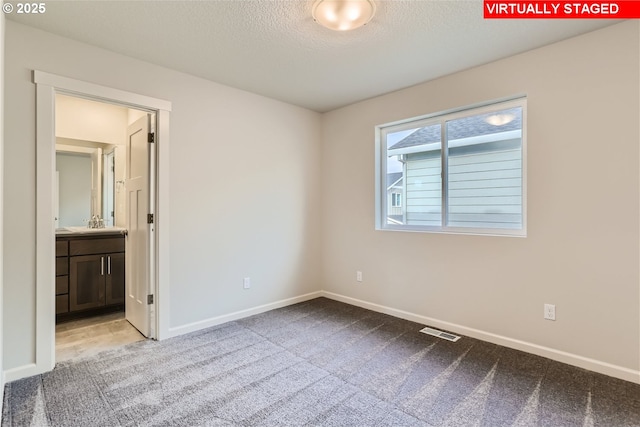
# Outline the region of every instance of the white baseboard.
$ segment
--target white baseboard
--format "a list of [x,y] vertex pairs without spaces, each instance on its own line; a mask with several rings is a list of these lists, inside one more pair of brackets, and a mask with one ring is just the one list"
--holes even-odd
[[247,309],[234,312],[176,327],[170,327],[167,335],[163,339],[181,335],[221,324],[227,322],[240,319],[265,312],[271,310],[284,307],[316,298],[322,296],[321,291],[317,291],[299,296],[277,301]]
[[418,323],[435,327],[499,345],[544,357],[616,378],[640,384],[640,371],[634,370],[581,356],[523,341],[436,319],[392,308],[326,291],[320,291],[321,296],[356,306]]
[[33,363],[10,369],[4,371],[4,376],[5,384],[19,379],[25,378],[42,373],[42,371],[38,369],[37,364]]
[[[326,291],[318,291],[282,300],[176,327],[169,328],[168,335],[162,339],[181,335],[269,311],[320,297],[324,297],[418,323],[431,326],[536,355],[620,379],[640,384],[640,371],[638,371],[531,343],[436,319],[354,298]],[[41,373],[35,364],[30,364],[4,371],[4,379],[6,383]]]

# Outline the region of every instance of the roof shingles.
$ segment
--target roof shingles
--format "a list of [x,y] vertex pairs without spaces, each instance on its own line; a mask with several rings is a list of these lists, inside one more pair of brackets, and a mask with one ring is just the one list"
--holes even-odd
[[[449,140],[453,140],[504,132],[508,131],[517,130],[522,128],[522,114],[521,107],[515,107],[509,109],[461,118],[448,121],[447,130]],[[431,143],[440,142],[441,136],[440,126],[437,124],[420,128],[415,131],[389,148],[391,150],[427,144]],[[515,117],[512,121],[500,126],[489,124],[485,119],[496,114],[510,114]]]

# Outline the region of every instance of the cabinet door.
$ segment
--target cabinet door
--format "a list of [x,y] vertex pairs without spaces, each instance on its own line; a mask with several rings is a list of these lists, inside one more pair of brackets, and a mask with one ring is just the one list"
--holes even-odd
[[68,313],[68,303],[69,297],[68,299],[68,294],[64,294],[62,295],[56,295],[56,314],[63,314]]
[[106,259],[105,255],[70,256],[69,298],[69,307],[70,311],[75,311],[99,307],[105,305],[105,289]]
[[123,304],[125,299],[125,253],[114,253],[106,255],[107,263],[106,288],[106,305]]

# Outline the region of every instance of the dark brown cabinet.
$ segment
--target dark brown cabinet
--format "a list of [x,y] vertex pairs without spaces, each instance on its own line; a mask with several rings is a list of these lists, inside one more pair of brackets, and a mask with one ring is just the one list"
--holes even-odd
[[69,309],[69,300],[68,296],[69,284],[69,279],[68,270],[69,266],[68,247],[68,240],[56,240],[56,280],[55,284],[56,304],[56,315],[68,313]]
[[116,253],[108,255],[108,275],[106,276],[105,291],[106,305],[124,304],[125,300],[125,254],[124,253]]
[[[77,235],[58,238],[57,244],[62,248],[61,240],[66,243],[68,256],[64,258],[68,264],[64,265],[62,256],[56,258],[56,314],[61,315],[82,313],[86,314],[111,307],[123,306],[125,298],[125,268],[124,237],[120,235]],[[60,294],[58,294],[58,282],[60,278]],[[62,277],[66,277],[66,287],[64,282]]]

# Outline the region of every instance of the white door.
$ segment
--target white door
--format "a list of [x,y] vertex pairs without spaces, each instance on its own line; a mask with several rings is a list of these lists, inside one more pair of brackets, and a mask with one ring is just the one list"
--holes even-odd
[[102,211],[101,207],[102,203],[102,174],[103,176],[102,165],[103,161],[102,156],[102,148],[95,148],[91,154],[92,181],[91,196],[91,208],[90,215],[101,215]]
[[115,150],[109,153],[104,155],[103,172],[103,190],[102,217],[106,226],[110,227],[115,225],[114,216],[114,187],[115,183],[114,176],[114,159]]
[[56,182],[55,184],[54,195],[53,194],[55,206],[54,204],[55,225],[55,229],[59,228],[59,171],[56,170]]
[[128,234],[126,240],[125,257],[126,285],[126,298],[125,305],[126,319],[146,337],[150,336],[150,312],[147,297],[150,293],[150,256],[152,225],[147,223],[147,215],[151,213],[149,172],[150,166],[150,144],[148,140],[150,117],[146,115],[128,127],[126,162],[126,174],[125,185],[127,197],[127,224]]

